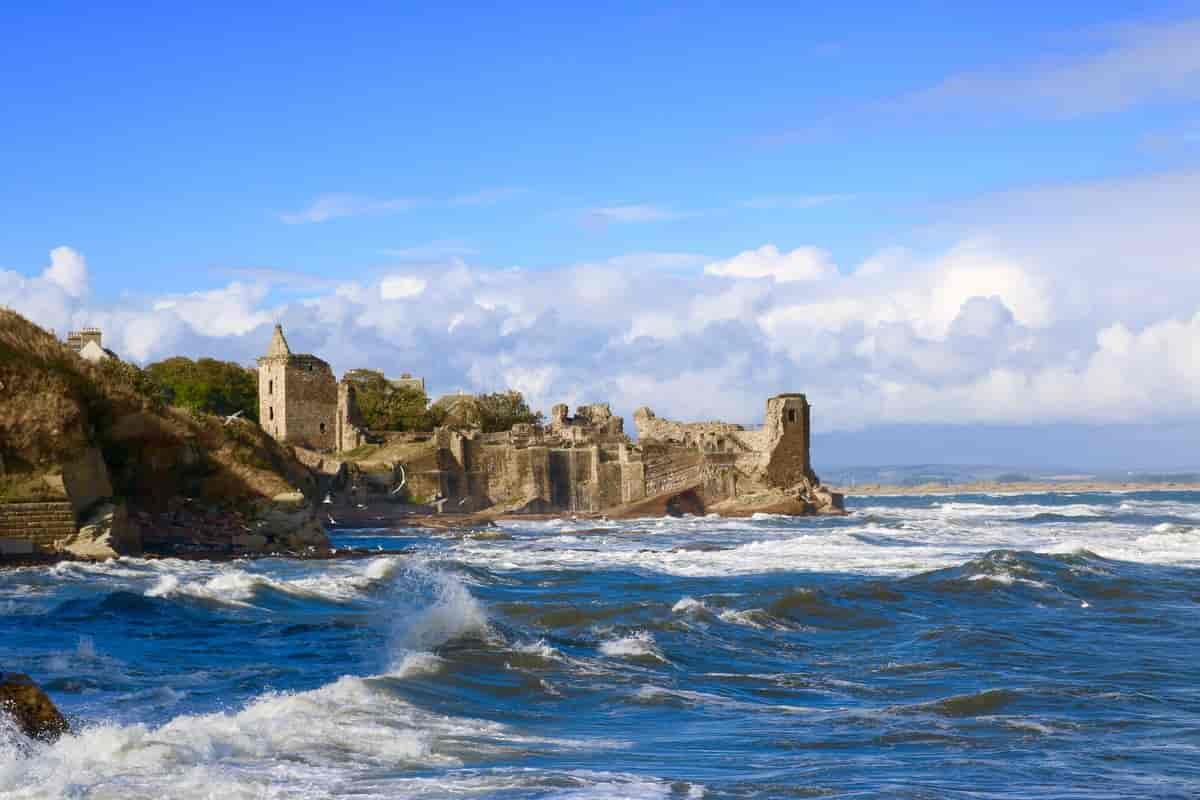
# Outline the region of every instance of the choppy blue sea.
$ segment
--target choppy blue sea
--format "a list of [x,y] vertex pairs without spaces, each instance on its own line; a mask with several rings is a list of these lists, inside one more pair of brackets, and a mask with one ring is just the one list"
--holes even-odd
[[0,721],[0,796],[95,798],[489,797],[1200,798],[1200,493],[994,496],[972,495],[851,499],[852,515],[842,519],[702,518],[616,522],[511,523],[482,538],[421,533],[396,538],[366,531],[336,536],[339,546],[407,548],[408,555],[305,562],[273,559],[227,563],[138,560],[0,571],[0,668],[30,673],[68,713],[76,732],[52,746],[28,743]]

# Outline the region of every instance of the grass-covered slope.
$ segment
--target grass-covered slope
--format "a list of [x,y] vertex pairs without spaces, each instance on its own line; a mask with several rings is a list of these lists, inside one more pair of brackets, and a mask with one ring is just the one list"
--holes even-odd
[[94,446],[103,456],[115,495],[137,508],[154,511],[165,508],[172,497],[186,497],[212,505],[229,506],[298,489],[308,492],[313,486],[309,471],[251,421],[237,421],[227,426],[221,418],[167,407],[155,382],[135,366],[112,360],[92,365],[77,356],[50,333],[11,311],[0,310],[0,491],[0,502],[42,498],[61,490],[55,479],[66,465]]

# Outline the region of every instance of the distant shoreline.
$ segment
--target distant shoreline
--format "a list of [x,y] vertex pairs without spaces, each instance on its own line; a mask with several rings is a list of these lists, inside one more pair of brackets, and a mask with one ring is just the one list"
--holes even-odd
[[1063,494],[1100,492],[1119,493],[1146,492],[1200,492],[1200,483],[1191,482],[1045,481],[1011,482],[976,481],[960,484],[930,483],[908,486],[880,484],[861,484],[854,486],[838,486],[833,491],[843,492],[847,497],[971,494],[1039,494],[1046,493]]

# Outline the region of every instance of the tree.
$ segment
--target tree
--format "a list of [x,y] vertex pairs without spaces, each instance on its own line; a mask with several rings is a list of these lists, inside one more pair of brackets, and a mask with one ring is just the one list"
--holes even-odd
[[346,379],[355,386],[357,405],[366,425],[370,430],[385,431],[430,431],[440,423],[439,410],[430,408],[428,397],[423,390],[409,385],[397,385],[387,380],[383,373],[373,370],[359,369],[346,374]]
[[174,357],[149,365],[145,370],[146,375],[160,388],[161,397],[166,403],[208,413],[227,415],[242,411],[247,419],[258,420],[258,395],[257,372],[235,363],[205,357],[194,361],[185,357]]
[[509,430],[515,424],[522,423],[541,424],[544,420],[544,415],[540,412],[533,412],[520,392],[513,390],[478,395],[477,399],[481,418],[481,426],[484,432],[497,432]]

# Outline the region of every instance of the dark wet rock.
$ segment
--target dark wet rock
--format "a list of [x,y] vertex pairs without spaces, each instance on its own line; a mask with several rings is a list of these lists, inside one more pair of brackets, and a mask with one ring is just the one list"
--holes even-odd
[[0,672],[0,712],[10,714],[20,730],[28,737],[51,743],[70,730],[67,721],[40,687],[25,674]]

